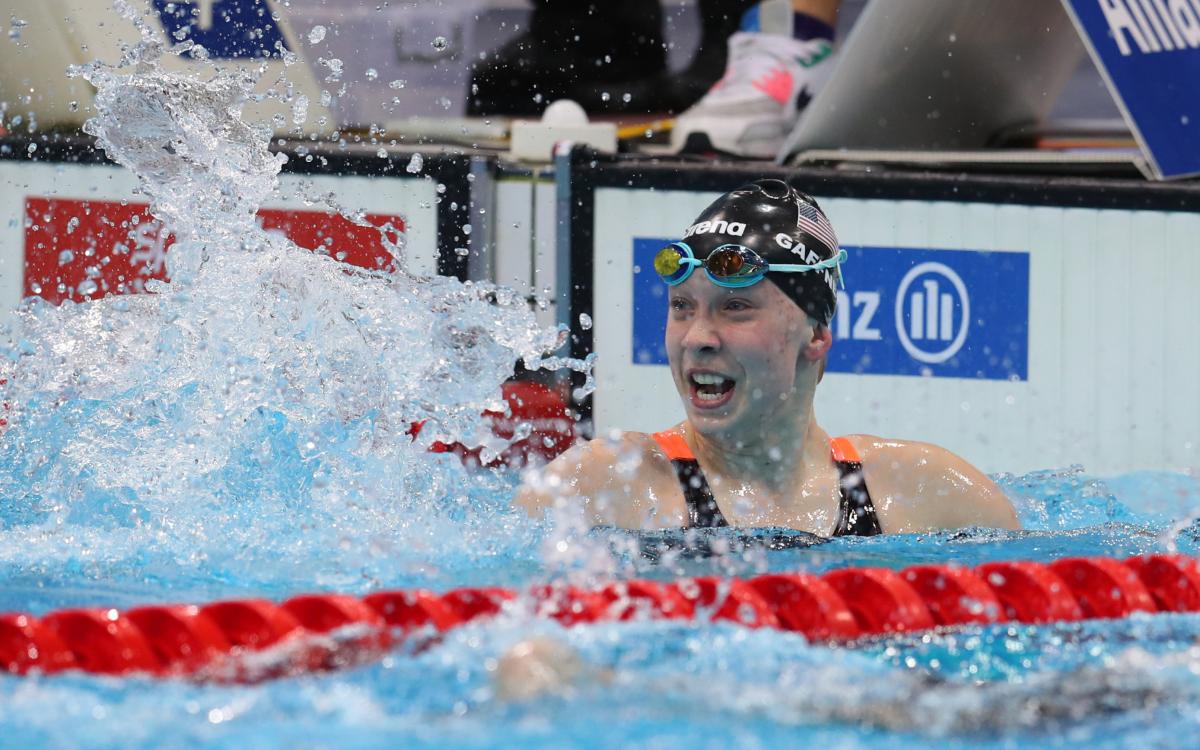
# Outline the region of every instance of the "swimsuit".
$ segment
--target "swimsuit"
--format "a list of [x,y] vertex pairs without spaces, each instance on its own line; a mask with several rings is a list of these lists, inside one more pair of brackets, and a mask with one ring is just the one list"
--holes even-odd
[[[866,485],[860,455],[847,438],[833,438],[831,442],[832,459],[838,469],[840,494],[839,517],[832,536],[878,536],[882,531]],[[689,528],[715,528],[729,525],[718,506],[697,460],[681,434],[673,430],[654,433],[653,437],[671,461],[681,486],[689,516]]]
[[741,558],[751,550],[764,550],[774,552],[805,549],[827,543],[829,539],[804,531],[774,528],[739,529],[734,527],[712,528],[671,528],[647,530],[635,530],[603,526],[593,528],[600,538],[608,541],[614,557],[620,559],[634,548],[640,557],[651,563],[658,563],[668,559],[674,562],[702,561],[711,558]]

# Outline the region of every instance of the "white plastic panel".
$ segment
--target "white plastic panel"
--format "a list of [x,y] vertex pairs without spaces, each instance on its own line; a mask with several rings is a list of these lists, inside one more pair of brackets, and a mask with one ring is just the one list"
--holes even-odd
[[554,304],[555,275],[557,267],[556,244],[557,228],[555,208],[555,184],[552,176],[547,172],[528,176],[504,177],[497,180],[495,193],[496,199],[494,230],[495,250],[493,282],[512,288],[526,295],[535,295],[546,302],[546,307],[537,311],[538,324],[552,328],[557,322]]
[[[121,46],[138,42],[139,30],[116,10],[114,3],[91,0],[0,0],[0,19],[16,18],[28,21],[19,38],[0,45],[0,101],[8,100],[13,106],[11,113],[39,119],[41,129],[82,124],[92,113],[93,91],[87,83],[66,77],[68,66],[99,60],[114,64],[121,58]],[[254,57],[227,58],[215,47],[210,61],[200,62],[188,56],[166,55],[159,61],[164,70],[209,77],[213,68],[265,69],[255,91],[262,94],[285,72],[290,87],[308,98],[307,116],[302,129],[304,133],[330,133],[336,126],[328,107],[321,104],[321,89],[337,87],[319,82],[308,64],[287,64],[277,55],[265,58],[257,54],[271,50],[256,50]],[[236,15],[239,8],[248,13],[264,12],[249,23],[260,30],[270,27],[301,61],[325,53],[314,51],[306,36],[311,25],[295,28],[296,14],[278,0],[255,0],[234,7],[228,21],[219,4],[209,0],[195,5],[200,14],[195,31],[201,44],[214,35],[229,39],[269,39],[262,33],[247,36],[244,29],[247,20]],[[168,19],[187,8],[141,0],[129,2],[161,44],[170,45],[177,41],[168,31]],[[279,131],[291,130],[292,104],[269,99],[245,104],[244,112],[249,121],[269,122],[274,114],[284,116],[287,126]],[[28,102],[17,102],[30,91],[34,92]],[[241,46],[252,47],[251,41],[243,41]]]

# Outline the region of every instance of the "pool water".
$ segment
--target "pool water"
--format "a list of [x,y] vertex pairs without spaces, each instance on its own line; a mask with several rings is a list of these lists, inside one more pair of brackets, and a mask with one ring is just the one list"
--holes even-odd
[[[120,69],[96,64],[75,71],[97,87],[97,114],[87,127],[110,157],[134,171],[155,212],[178,239],[167,259],[172,282],[149,285],[151,293],[54,308],[32,302],[18,313],[0,352],[1,397],[13,406],[0,439],[0,611],[42,612],[69,606],[114,606],[331,591],[360,594],[387,588],[527,585],[549,581],[824,570],[848,566],[883,566],[1172,551],[1200,554],[1200,488],[1191,476],[1147,473],[1100,480],[1073,469],[997,478],[1017,505],[1025,531],[972,530],[834,541],[807,549],[648,561],[629,551],[628,537],[588,531],[569,508],[535,522],[508,506],[518,478],[514,473],[468,471],[451,455],[426,452],[435,439],[500,449],[479,425],[515,362],[587,371],[588,363],[542,357],[561,343],[562,331],[541,331],[520,296],[489,285],[413,277],[404,270],[402,245],[392,244],[399,272],[367,273],[306,252],[254,225],[254,211],[275,188],[280,159],[268,151],[269,132],[235,117],[250,84],[230,74],[199,80],[158,70],[153,59],[164,52],[146,36]],[[809,643],[795,634],[727,625],[642,621],[565,628],[515,607],[493,620],[459,628],[418,654],[403,645],[379,661],[348,670],[240,686],[68,674],[0,678],[0,732],[5,747],[791,747],[1194,747],[1200,718],[1200,617],[1168,615],[1035,627],[1002,625],[873,640],[840,647]],[[578,652],[583,675],[563,691],[524,701],[502,700],[494,688],[497,661],[513,644],[533,634],[553,639]],[[407,431],[416,420],[428,420],[417,441]]]
[[[1200,615],[1157,615],[1036,627],[1001,625],[878,639],[840,648],[810,643],[792,633],[727,625],[643,621],[565,628],[516,608],[494,620],[461,627],[429,650],[414,654],[402,646],[381,661],[354,669],[242,686],[192,684],[181,680],[58,675],[51,677],[0,677],[0,727],[11,746],[66,747],[488,747],[763,746],[819,742],[834,747],[923,747],[934,741],[949,747],[1192,747],[1200,722]],[[159,550],[111,558],[92,548],[64,549],[57,557],[13,554],[11,545],[33,529],[5,519],[0,610],[44,611],[57,607],[205,600],[253,594],[277,599],[318,588],[363,593],[380,588],[501,584],[518,588],[563,576],[592,575],[602,559],[609,575],[672,578],[681,574],[747,575],[764,571],[820,571],[849,566],[1026,559],[1047,560],[1069,555],[1122,556],[1173,549],[1198,554],[1200,527],[1188,525],[1172,536],[1173,513],[1200,509],[1200,486],[1181,475],[1144,475],[1101,482],[1074,470],[1000,479],[1028,529],[1018,532],[975,530],[869,538],[842,538],[814,548],[649,563],[621,552],[624,536],[568,536],[506,507],[515,475],[457,475],[472,488],[472,506],[457,523],[456,534],[490,538],[492,543],[442,552],[426,540],[385,550],[309,548],[309,560],[286,574],[255,553],[196,569],[165,565]],[[585,674],[562,693],[511,703],[495,694],[495,662],[512,645],[535,634],[553,638],[579,651]],[[431,456],[431,471],[456,472],[446,458]],[[342,577],[354,565],[364,570],[356,582]],[[342,571],[335,581],[320,582],[321,571]]]

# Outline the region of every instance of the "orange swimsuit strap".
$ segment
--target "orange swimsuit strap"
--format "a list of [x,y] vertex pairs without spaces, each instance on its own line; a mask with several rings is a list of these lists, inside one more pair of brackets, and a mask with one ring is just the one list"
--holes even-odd
[[[694,454],[686,442],[682,434],[675,429],[656,432],[652,436],[666,454],[670,460],[695,460]],[[830,442],[833,461],[840,463],[861,463],[861,458],[856,448],[848,438],[843,437],[831,438]]]

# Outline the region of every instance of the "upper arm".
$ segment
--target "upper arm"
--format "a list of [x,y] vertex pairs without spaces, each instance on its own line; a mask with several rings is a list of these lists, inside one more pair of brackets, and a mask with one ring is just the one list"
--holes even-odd
[[[956,454],[942,448],[935,450],[936,459],[930,461],[928,481],[948,499],[939,509],[944,528],[971,526],[1008,529],[1020,529],[1020,524],[1011,502],[999,487],[980,470]],[[963,502],[954,502],[955,497],[961,498]]]
[[888,531],[905,532],[972,526],[1011,529],[1019,529],[1020,525],[1012,504],[996,484],[976,467],[948,450],[928,443],[892,441],[866,438],[862,447],[865,478]]
[[540,469],[532,469],[525,474],[513,502],[532,516],[539,517],[561,499],[581,499],[587,497],[592,487],[590,477],[597,459],[601,459],[594,441],[577,444]]
[[634,434],[617,441],[598,439],[577,445],[539,471],[535,469],[526,474],[513,502],[536,517],[559,504],[581,508],[589,525],[632,527],[641,526],[640,516],[646,511],[646,456]]

